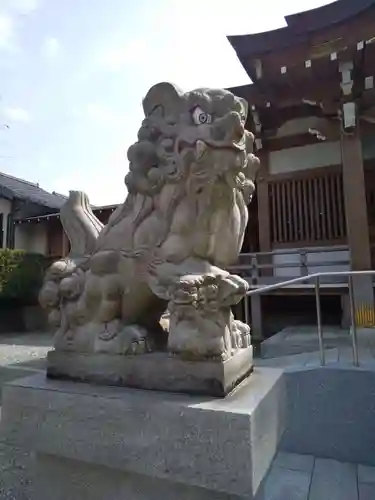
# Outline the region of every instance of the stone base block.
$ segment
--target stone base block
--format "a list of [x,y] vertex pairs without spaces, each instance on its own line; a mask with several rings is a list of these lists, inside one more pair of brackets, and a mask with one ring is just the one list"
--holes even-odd
[[71,500],[119,500],[125,498],[136,500],[191,500],[206,500],[253,499],[272,461],[284,428],[285,408],[285,393],[284,378],[280,370],[260,368],[235,391],[224,399],[216,399],[114,387],[105,387],[47,379],[40,374],[5,385],[3,397],[3,412],[1,424],[1,440],[7,444],[28,449],[36,453],[35,500]]
[[187,361],[163,352],[158,352],[140,355],[128,356],[101,354],[87,354],[64,351],[49,351],[47,359],[47,373],[50,378],[59,378],[84,382],[91,382],[99,384],[124,386],[134,388],[186,393],[196,395],[206,395],[216,397],[224,397],[249,376],[253,369],[253,352],[251,346],[240,350],[232,357],[226,361]]

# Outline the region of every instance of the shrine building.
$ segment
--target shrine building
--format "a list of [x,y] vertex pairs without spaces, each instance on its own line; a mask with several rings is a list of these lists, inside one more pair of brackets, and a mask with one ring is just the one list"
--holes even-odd
[[[255,134],[257,154],[262,162],[257,181],[257,195],[249,207],[250,219],[240,261],[240,273],[246,276],[253,288],[316,272],[373,270],[375,257],[375,90],[374,85],[375,51],[375,0],[338,0],[322,7],[284,17],[287,26],[272,31],[227,37],[252,83],[229,90],[248,101],[250,110],[246,127]],[[307,297],[305,303],[314,298],[314,284],[307,284],[278,290],[268,296],[252,300],[251,313],[256,336],[262,338],[264,310],[270,312],[281,296]],[[354,279],[354,287],[357,322],[363,326],[373,326],[375,322],[373,278],[366,276]],[[322,293],[328,298],[326,304],[340,304],[343,323],[347,322],[348,300],[348,280],[325,277]]]

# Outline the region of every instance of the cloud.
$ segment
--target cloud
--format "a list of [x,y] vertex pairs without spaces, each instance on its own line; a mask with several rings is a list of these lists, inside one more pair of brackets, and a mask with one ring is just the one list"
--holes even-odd
[[141,57],[145,51],[145,44],[143,40],[139,39],[135,39],[125,44],[114,47],[108,48],[101,52],[98,57],[98,62],[99,66],[106,70],[116,72],[121,70],[128,64]]
[[18,43],[16,28],[17,21],[17,17],[21,15],[28,15],[40,7],[40,0],[0,0],[0,49],[14,52],[20,50]]
[[5,49],[9,49],[13,48],[15,41],[14,24],[12,18],[6,14],[2,14],[0,17],[0,48]]
[[12,0],[9,4],[11,9],[15,12],[16,12],[20,14],[28,14],[38,9],[40,5],[40,1],[38,0]]
[[42,49],[42,53],[45,57],[49,59],[53,59],[57,57],[61,51],[61,45],[58,39],[54,37],[46,37],[43,42]]
[[90,103],[87,107],[87,114],[90,119],[99,122],[107,124],[112,123],[119,123],[123,118],[119,113],[112,109],[106,106],[99,103]]
[[23,108],[19,107],[5,107],[3,111],[3,113],[6,119],[13,122],[24,123],[29,123],[31,120],[31,116],[27,110]]

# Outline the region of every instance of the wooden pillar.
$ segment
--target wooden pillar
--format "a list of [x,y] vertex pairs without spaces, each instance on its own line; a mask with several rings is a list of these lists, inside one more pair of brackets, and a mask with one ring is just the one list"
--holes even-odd
[[[264,338],[263,318],[262,309],[262,299],[261,295],[258,294],[250,296],[250,301],[251,317],[251,332],[252,340],[253,344],[259,344]],[[249,305],[245,302],[245,307]]]
[[[258,230],[259,248],[260,252],[269,252],[271,248],[270,221],[269,198],[269,191],[267,179],[268,175],[269,155],[268,151],[262,149],[257,153],[260,160],[260,168],[256,182],[258,211],[257,215],[258,219]],[[250,298],[252,337],[256,344],[263,340],[264,336],[262,305],[262,299],[261,295],[255,295]],[[272,269],[261,269],[258,276],[268,276],[272,275]],[[267,264],[272,262],[271,257],[263,257],[257,264]]]
[[261,163],[256,187],[257,187],[258,215],[258,220],[259,248],[260,252],[266,252],[271,251],[270,212],[269,205],[269,188],[267,180],[269,169],[269,151],[261,150],[258,154]]
[[[371,257],[369,231],[364,170],[359,126],[357,125],[351,134],[342,131],[341,136],[342,164],[342,174],[346,216],[347,238],[350,251],[351,261],[351,266],[353,271],[367,270],[371,269]],[[371,277],[360,277],[353,279],[354,291],[354,295],[357,320],[360,326],[364,326],[362,315],[366,316],[368,310],[373,311],[374,303],[372,281]]]
[[366,197],[364,171],[359,127],[356,128],[353,134],[341,134],[343,184],[346,213],[347,233],[348,241],[351,251],[351,258],[353,270],[364,270],[371,269],[371,258],[369,232]]
[[[348,243],[350,251],[352,271],[371,270],[371,257],[365,181],[358,111],[353,90],[355,74],[354,73],[354,62],[343,59],[338,66],[341,74],[341,88],[343,100],[341,111],[341,137],[342,169]],[[355,318],[358,326],[375,326],[366,324],[366,318],[374,316],[374,299],[372,281],[372,277],[368,276],[353,277]]]

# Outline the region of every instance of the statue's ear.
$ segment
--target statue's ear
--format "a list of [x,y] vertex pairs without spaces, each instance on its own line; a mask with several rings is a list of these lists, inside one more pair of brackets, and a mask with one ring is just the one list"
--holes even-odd
[[148,117],[156,111],[163,116],[167,116],[175,113],[181,108],[183,92],[178,87],[170,83],[162,82],[151,87],[143,101],[143,109],[146,117]]

